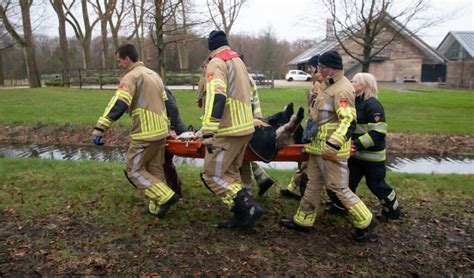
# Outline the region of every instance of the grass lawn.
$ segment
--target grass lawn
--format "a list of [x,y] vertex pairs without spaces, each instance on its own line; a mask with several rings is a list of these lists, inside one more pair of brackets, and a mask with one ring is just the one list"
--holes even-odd
[[[114,92],[110,91],[68,89],[54,87],[50,88],[30,89],[6,89],[0,90],[0,123],[33,125],[40,124],[92,126],[102,113]],[[445,134],[474,134],[473,116],[474,106],[474,94],[462,91],[454,91],[435,89],[431,91],[401,93],[387,89],[383,89],[380,94],[380,99],[385,108],[390,132],[432,133]],[[305,88],[277,88],[275,89],[260,89],[260,98],[264,115],[269,115],[282,110],[287,103],[294,102],[296,110],[299,106],[305,107]],[[203,111],[196,106],[196,94],[189,90],[176,90],[175,93],[182,117],[185,123],[197,127],[201,126],[199,118]],[[123,116],[116,125],[128,126],[129,122],[129,116]]]
[[[253,232],[225,231],[215,228],[214,223],[230,214],[223,204],[202,185],[198,177],[199,169],[187,166],[177,167],[183,181],[183,197],[170,211],[164,220],[140,212],[143,206],[140,196],[122,175],[123,164],[88,161],[61,161],[30,159],[0,158],[0,273],[8,276],[57,275],[94,276],[98,275],[119,276],[152,276],[154,272],[166,276],[284,276],[290,272],[293,276],[335,275],[378,276],[385,273],[424,276],[454,273],[470,275],[469,245],[473,212],[470,204],[474,201],[474,175],[413,175],[389,173],[388,180],[397,191],[404,215],[403,219],[390,224],[379,224],[375,238],[363,244],[354,243],[349,236],[351,225],[343,218],[322,213],[322,207],[313,231],[306,234],[283,230],[277,224],[280,217],[291,215],[295,212],[298,202],[281,198],[278,187],[288,183],[292,172],[274,170],[269,172],[278,182],[266,195],[257,199],[267,211]],[[373,211],[379,211],[378,202],[364,185],[360,185],[359,195]]]

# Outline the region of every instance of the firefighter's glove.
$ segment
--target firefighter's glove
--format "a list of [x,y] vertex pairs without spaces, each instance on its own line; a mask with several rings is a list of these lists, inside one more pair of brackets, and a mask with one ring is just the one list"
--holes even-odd
[[264,126],[268,127],[271,125],[267,123],[262,121],[263,120],[255,118],[253,119],[254,125],[255,127],[260,126]]
[[102,140],[102,136],[97,135],[93,135],[92,140],[95,145],[100,146],[104,145],[104,142]]
[[337,161],[337,154],[340,148],[340,147],[327,141],[325,145],[324,146],[322,153],[322,157],[324,160],[328,160]]
[[182,141],[190,141],[195,139],[196,138],[195,133],[191,131],[187,131],[182,133],[178,136],[177,135],[177,139],[181,140]]

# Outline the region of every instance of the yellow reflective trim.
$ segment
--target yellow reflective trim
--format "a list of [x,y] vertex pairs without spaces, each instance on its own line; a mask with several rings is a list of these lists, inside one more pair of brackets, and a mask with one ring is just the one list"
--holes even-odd
[[168,133],[168,129],[167,128],[153,132],[144,133],[146,132],[144,132],[133,134],[130,135],[131,139],[136,140],[152,138],[153,137],[167,134]]
[[370,223],[372,219],[373,215],[363,202],[360,202],[355,205],[349,209],[349,215],[353,222],[353,225],[357,228],[362,229],[367,227]]
[[117,90],[115,96],[116,94],[117,98],[119,97],[123,98],[128,105],[130,105],[132,101],[132,97],[129,92],[122,90]]
[[102,116],[102,117],[106,117],[110,112],[112,108],[113,108],[115,104],[118,99],[117,95],[114,95],[111,99],[107,105],[105,110]]
[[293,218],[294,222],[300,226],[309,227],[313,226],[314,223],[316,218],[316,212],[305,214],[299,207],[296,213]]
[[104,126],[109,127],[110,127],[113,122],[109,119],[106,117],[103,116],[99,118],[98,122]]
[[237,126],[226,128],[219,129],[217,132],[218,135],[227,135],[244,131],[252,129],[254,127],[253,123],[249,123],[241,126]]
[[379,151],[370,151],[362,150],[356,151],[353,155],[353,157],[361,160],[374,162],[378,162],[385,161],[386,159],[386,149]]
[[368,123],[368,130],[370,131],[374,131],[385,134],[387,133],[388,126],[387,125],[385,122],[380,122],[376,123]]
[[371,136],[367,133],[362,136],[359,136],[357,139],[360,141],[364,148],[368,148],[375,145],[375,144]]
[[163,90],[162,95],[162,99],[166,101],[167,100],[168,100],[167,94],[165,90]]

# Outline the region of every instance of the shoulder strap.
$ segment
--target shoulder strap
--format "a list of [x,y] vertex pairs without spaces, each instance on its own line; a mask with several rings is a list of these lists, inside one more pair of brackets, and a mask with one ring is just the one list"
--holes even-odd
[[230,49],[226,49],[217,54],[216,57],[221,59],[225,61],[229,60],[233,58],[239,57],[240,55],[236,52]]

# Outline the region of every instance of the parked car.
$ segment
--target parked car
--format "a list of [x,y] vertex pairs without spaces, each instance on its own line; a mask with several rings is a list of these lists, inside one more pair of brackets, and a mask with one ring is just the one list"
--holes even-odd
[[249,75],[251,76],[253,80],[257,81],[261,80],[265,80],[266,79],[264,74],[262,72],[254,71],[256,72],[251,72]]
[[296,81],[310,81],[312,78],[313,77],[309,74],[303,71],[299,70],[289,70],[287,74],[285,75],[285,79],[290,82],[295,80]]

